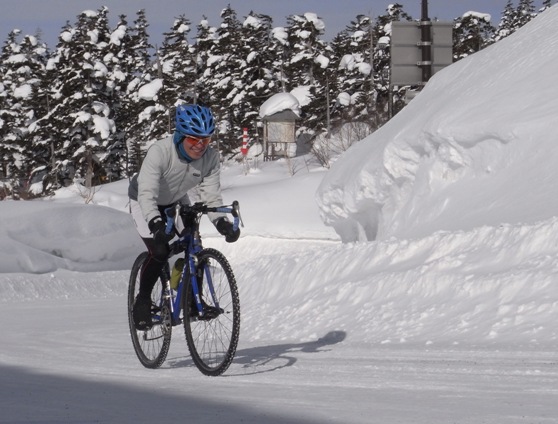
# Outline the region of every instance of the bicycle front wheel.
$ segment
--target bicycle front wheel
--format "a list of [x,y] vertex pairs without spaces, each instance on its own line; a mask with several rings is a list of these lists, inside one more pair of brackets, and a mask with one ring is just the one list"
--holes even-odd
[[153,326],[147,330],[137,330],[134,323],[132,311],[134,302],[139,290],[139,284],[142,266],[148,256],[147,252],[140,254],[133,265],[130,277],[128,291],[128,313],[129,327],[133,345],[136,354],[141,364],[148,368],[158,368],[162,365],[166,358],[170,347],[172,329],[170,312],[167,301],[163,298],[163,286],[160,278],[152,291],[152,316]]
[[201,301],[204,311],[203,315],[199,315],[193,296],[193,292],[190,280],[186,290],[184,327],[187,344],[194,363],[203,374],[210,376],[218,376],[225,372],[230,365],[235,355],[239,337],[240,325],[240,307],[238,291],[232,268],[223,254],[214,249],[208,248],[197,254],[197,266],[196,273]]

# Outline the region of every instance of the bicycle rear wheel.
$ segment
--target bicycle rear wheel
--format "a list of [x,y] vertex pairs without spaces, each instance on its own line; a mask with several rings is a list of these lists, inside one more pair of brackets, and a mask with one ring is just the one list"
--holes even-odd
[[172,331],[171,319],[170,312],[167,301],[163,299],[163,286],[160,278],[157,282],[152,292],[152,315],[153,325],[150,329],[143,331],[136,330],[134,323],[132,312],[134,301],[139,291],[139,284],[142,265],[145,261],[147,257],[147,251],[138,256],[132,268],[129,282],[128,293],[128,317],[130,332],[134,349],[139,361],[147,368],[158,368],[163,364],[169,351]]
[[[208,248],[197,254],[198,263],[196,272],[201,300],[204,307],[204,315],[199,317],[196,307],[191,308],[187,305],[195,305],[190,279],[185,294],[186,300],[184,304],[186,308],[184,321],[185,336],[190,353],[195,364],[202,373],[209,376],[218,376],[225,372],[230,365],[235,355],[239,337],[240,325],[240,307],[238,291],[235,278],[230,265],[222,253],[214,249]],[[211,281],[215,294],[215,299],[211,294],[208,282]]]

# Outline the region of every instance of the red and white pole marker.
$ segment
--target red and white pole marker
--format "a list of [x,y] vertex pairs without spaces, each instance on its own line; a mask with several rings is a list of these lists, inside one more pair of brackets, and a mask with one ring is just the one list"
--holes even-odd
[[243,138],[242,143],[241,152],[243,156],[246,156],[248,152],[248,130],[247,128],[243,128]]

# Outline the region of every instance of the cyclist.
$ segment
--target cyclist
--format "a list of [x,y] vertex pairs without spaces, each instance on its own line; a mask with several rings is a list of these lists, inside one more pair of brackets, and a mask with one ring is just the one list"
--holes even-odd
[[[223,204],[220,185],[220,160],[218,151],[209,146],[215,127],[214,117],[210,109],[200,105],[179,105],[176,110],[174,137],[155,142],[148,150],[139,172],[131,180],[128,191],[131,213],[138,231],[148,250],[148,257],[144,263],[140,276],[139,291],[133,306],[133,316],[135,325],[138,330],[144,330],[151,327],[151,292],[169,255],[169,243],[173,236],[165,233],[165,209],[180,203],[189,204],[188,191],[196,186],[203,202],[210,206],[219,206]],[[224,235],[227,242],[234,242],[239,238],[240,230],[234,230],[233,225],[224,214],[214,213],[208,215],[220,234]]]

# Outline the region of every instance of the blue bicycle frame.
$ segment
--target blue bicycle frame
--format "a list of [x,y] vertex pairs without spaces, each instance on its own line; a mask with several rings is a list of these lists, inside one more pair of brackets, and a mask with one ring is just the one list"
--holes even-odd
[[[198,254],[203,248],[199,234],[199,221],[202,215],[210,212],[227,213],[233,216],[233,227],[235,231],[239,228],[240,218],[238,211],[238,202],[234,202],[231,206],[209,207],[198,203],[191,206],[178,206],[164,210],[167,216],[166,229],[167,234],[175,231],[178,215],[183,216],[184,230],[179,234],[179,238],[170,245],[171,256],[179,253],[184,252],[184,265],[176,292],[170,289],[170,270],[167,265],[163,270],[165,283],[163,301],[169,300],[171,320],[173,326],[181,323],[180,314],[182,309],[187,310],[190,305],[181,305],[181,301],[186,298],[183,292],[188,286],[186,279],[189,276],[197,309],[197,319],[203,319],[205,314],[201,300],[197,274],[196,273]],[[209,268],[205,265],[204,272],[213,304],[215,308],[220,309],[215,292]],[[186,219],[181,211],[186,210]]]

